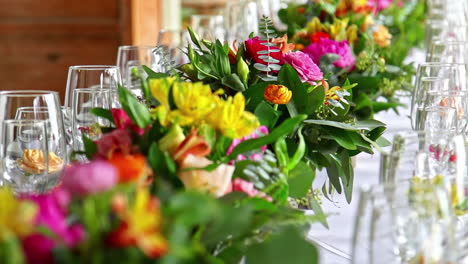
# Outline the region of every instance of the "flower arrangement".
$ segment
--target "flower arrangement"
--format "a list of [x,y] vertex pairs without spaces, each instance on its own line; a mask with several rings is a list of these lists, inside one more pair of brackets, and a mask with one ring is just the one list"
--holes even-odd
[[411,79],[414,74],[413,65],[404,63],[404,59],[408,56],[410,49],[420,44],[424,38],[424,1],[418,1],[366,0],[362,1],[344,0],[318,0],[310,1],[306,4],[290,4],[279,12],[279,17],[287,26],[287,34],[298,50],[302,50],[320,67],[327,77],[329,84],[333,86],[342,84],[347,80],[358,85],[353,90],[351,112],[359,119],[364,120],[371,117],[377,112],[390,109],[397,111],[397,107],[401,105],[398,95],[411,90]]

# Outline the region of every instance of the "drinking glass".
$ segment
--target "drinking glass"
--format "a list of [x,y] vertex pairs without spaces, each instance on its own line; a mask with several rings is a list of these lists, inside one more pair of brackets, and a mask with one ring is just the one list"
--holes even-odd
[[[0,94],[0,122],[7,120],[15,120],[18,114],[18,109],[24,107],[28,107],[34,111],[28,117],[17,120],[20,121],[45,121],[46,131],[45,135],[47,144],[47,153],[54,158],[56,166],[53,170],[47,172],[48,174],[47,178],[48,182],[44,190],[52,188],[58,183],[61,172],[67,162],[67,156],[66,139],[63,122],[62,113],[57,92],[47,91],[24,90],[20,91],[1,91]],[[5,136],[2,125],[0,127],[0,139]],[[1,153],[0,159],[4,159]],[[42,156],[49,156],[44,154]]]
[[161,52],[166,55],[163,61],[165,65],[173,67],[177,67],[181,65],[189,62],[187,54],[187,48],[189,43],[191,43],[189,34],[187,31],[169,30],[162,30],[159,32],[157,44],[161,49]]
[[96,65],[84,65],[82,66],[72,66],[69,68],[64,105],[66,107],[71,107],[72,103],[72,96],[75,89],[85,88],[100,89],[105,89],[110,91],[112,100],[112,106],[117,108],[120,106],[117,94],[117,87],[122,84],[121,74],[118,66]]
[[444,189],[427,183],[407,181],[396,184],[389,184],[365,187],[361,190],[358,208],[356,215],[352,251],[352,263],[359,264],[378,264],[382,263],[389,264],[412,263],[458,263],[457,245],[455,241],[454,226],[455,221],[450,200]]
[[110,125],[108,120],[99,117],[91,113],[91,109],[98,108],[111,109],[110,92],[108,89],[96,89],[83,88],[79,89],[74,89],[72,99],[73,101],[71,114],[72,118],[72,132],[74,140],[74,144],[73,149],[76,151],[84,151],[83,135],[93,140],[97,140],[102,136],[101,127],[107,127]]
[[466,130],[468,118],[468,91],[462,91],[450,90],[448,91],[429,91],[426,97],[426,99],[422,107],[433,107],[442,106],[454,108],[456,111],[457,130],[460,132]]
[[55,181],[56,174],[62,170],[64,164],[62,159],[49,150],[48,146],[47,125],[44,120],[3,120],[3,127],[2,148],[3,164],[4,170],[3,177],[6,184],[10,186],[15,193],[20,194],[26,194],[41,193],[47,191],[51,181]]
[[416,130],[421,131],[431,130],[458,131],[458,122],[457,109],[453,107],[449,106],[422,106],[417,109],[416,118]]
[[426,57],[426,61],[431,62],[454,63],[468,63],[468,42],[460,41],[434,41],[431,45],[428,50],[427,56]]
[[200,38],[213,42],[218,39],[222,43],[225,41],[226,31],[224,27],[224,20],[223,16],[219,15],[191,15],[190,26],[194,32],[196,32]]
[[148,77],[142,67],[144,65],[156,72],[164,72],[161,68],[162,65],[163,55],[158,47],[154,46],[121,46],[118,48],[117,65],[121,71],[124,86],[138,96],[141,96],[141,84],[138,76],[144,78]]
[[258,35],[259,21],[259,8],[256,1],[248,0],[241,0],[239,1],[231,1],[227,3],[226,7],[223,12],[223,15],[225,19],[226,39],[229,43],[233,43],[234,41],[241,42],[247,39],[250,34]]

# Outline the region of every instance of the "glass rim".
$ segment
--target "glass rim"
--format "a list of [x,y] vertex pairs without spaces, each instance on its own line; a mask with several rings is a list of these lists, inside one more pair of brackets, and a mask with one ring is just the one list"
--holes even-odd
[[46,121],[48,120],[36,119],[4,119],[6,120],[2,120],[3,125],[8,124],[18,125],[27,124],[33,124],[42,123],[46,124],[47,123]]
[[444,40],[438,39],[434,41],[433,41],[431,45],[433,48],[435,45],[446,46],[455,45],[459,45],[463,44],[468,45],[468,41],[456,40]]
[[58,96],[58,92],[57,91],[43,90],[7,90],[5,91],[0,91],[0,96],[3,95],[5,95],[17,97],[23,97],[42,96],[53,95]]
[[423,62],[425,63],[420,63],[418,66],[418,68],[427,67],[447,67],[459,66],[463,65],[468,66],[468,63],[452,62]]
[[71,92],[76,93],[84,93],[101,92],[109,92],[113,89],[111,88],[76,88]]
[[119,66],[113,65],[74,65],[69,67],[69,70],[90,70],[88,71],[95,70],[107,70],[114,69],[118,70],[120,69]]
[[123,45],[118,47],[118,51],[123,50],[130,50],[147,49],[155,49],[159,46],[157,45],[127,45]]

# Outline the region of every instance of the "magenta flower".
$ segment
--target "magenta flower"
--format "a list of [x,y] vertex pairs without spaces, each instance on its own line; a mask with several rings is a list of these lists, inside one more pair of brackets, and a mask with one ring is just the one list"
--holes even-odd
[[256,197],[263,198],[268,201],[272,202],[272,198],[266,194],[255,189],[254,184],[240,178],[235,178],[232,182],[231,188],[230,192],[241,192],[246,194],[250,197]]
[[108,159],[111,157],[114,152],[121,152],[125,154],[129,153],[131,149],[132,145],[132,139],[130,134],[128,130],[124,129],[116,129],[111,132],[103,135],[101,139],[96,142],[97,146],[97,152],[99,156]]
[[320,42],[311,44],[303,50],[304,52],[309,55],[316,64],[319,64],[321,56],[328,54],[336,54],[340,56],[338,60],[333,63],[336,67],[352,70],[355,64],[355,58],[347,41],[346,40],[342,41],[338,41],[322,38]]
[[73,195],[83,196],[105,191],[110,189],[118,183],[118,171],[113,165],[105,161],[96,160],[86,164],[74,164],[66,168],[62,176],[62,186]]
[[[227,155],[231,154],[236,146],[242,142],[248,140],[248,139],[257,138],[260,136],[265,135],[269,133],[268,128],[265,126],[260,126],[257,130],[252,133],[251,135],[245,136],[239,139],[234,139],[228,149],[227,154]],[[265,145],[260,148],[261,153],[253,153],[249,158],[252,160],[259,160],[263,157],[262,153],[266,150],[267,146]],[[248,158],[240,153],[235,160],[245,160]],[[234,161],[231,161],[230,164],[234,164]]]
[[135,124],[133,122],[128,115],[123,109],[119,109],[115,108],[111,109],[111,113],[117,128],[119,129],[130,128],[134,131],[139,135],[143,135],[145,131],[145,130],[139,127]]
[[[259,57],[262,56],[266,56],[263,54],[258,54],[259,51],[265,51],[269,48],[261,43],[266,43],[266,40],[261,40],[258,36],[253,38],[245,40],[245,42],[246,54],[248,58],[250,58],[254,60],[254,62],[262,64],[267,64]],[[282,64],[284,63],[283,58],[283,53],[281,52],[271,52],[270,55],[273,58],[280,61],[278,64]]]
[[68,192],[60,188],[54,190],[48,194],[24,197],[24,199],[30,200],[38,205],[38,214],[36,218],[35,226],[43,226],[49,229],[55,236],[54,238],[50,238],[38,233],[33,234],[25,238],[23,242],[28,263],[48,263],[47,261],[52,259],[52,249],[58,244],[64,245],[68,247],[73,247],[75,246],[84,239],[84,230],[82,226],[78,224],[70,225],[67,221],[67,208],[70,201],[70,196]]
[[[368,0],[368,6],[373,9],[375,13],[377,13],[387,8],[392,4],[393,0]],[[400,0],[399,5],[401,2]]]
[[285,62],[291,65],[295,69],[299,76],[302,82],[307,82],[312,85],[316,85],[316,81],[319,81],[323,79],[323,74],[320,69],[308,55],[300,51],[294,52],[288,52],[285,56]]

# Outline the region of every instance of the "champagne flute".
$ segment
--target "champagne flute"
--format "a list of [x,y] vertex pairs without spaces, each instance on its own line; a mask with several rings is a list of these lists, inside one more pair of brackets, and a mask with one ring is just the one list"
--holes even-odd
[[190,37],[187,31],[169,30],[161,30],[158,35],[157,45],[162,49],[161,52],[166,55],[163,59],[164,68],[174,68],[189,62],[187,54],[187,48],[190,41]]
[[257,2],[249,0],[242,0],[236,1],[228,2],[223,12],[223,15],[225,19],[226,37],[227,43],[232,43],[235,41],[240,42],[246,40],[251,33],[258,36],[259,20],[259,8]]
[[217,40],[221,41],[222,44],[225,40],[226,32],[224,25],[224,20],[223,16],[219,15],[191,15],[190,26],[194,32],[196,32],[201,39],[207,40],[213,42]]

